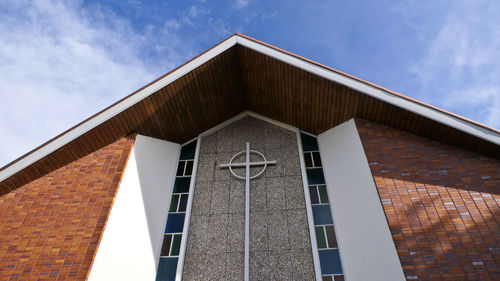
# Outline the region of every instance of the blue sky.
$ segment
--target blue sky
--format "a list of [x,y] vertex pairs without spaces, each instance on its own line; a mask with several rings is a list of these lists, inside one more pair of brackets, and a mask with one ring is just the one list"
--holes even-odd
[[239,32],[406,95],[494,127],[500,128],[500,1],[420,1],[412,0],[390,1],[267,1],[247,0],[225,1],[142,1],[138,0],[82,1],[38,1],[4,0],[0,2],[0,129],[2,136],[0,147],[0,167],[196,55],[235,32]]

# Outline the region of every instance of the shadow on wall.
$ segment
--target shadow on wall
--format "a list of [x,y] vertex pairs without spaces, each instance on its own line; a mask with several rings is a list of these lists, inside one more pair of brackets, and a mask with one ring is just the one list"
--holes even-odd
[[[144,212],[145,218],[143,218],[148,226],[148,233],[151,244],[152,258],[153,261],[158,261],[165,230],[166,220],[172,192],[171,187],[173,186],[179,155],[180,146],[177,144],[147,137],[138,135],[134,147],[135,158],[141,193],[143,202],[141,204],[144,209],[139,211]],[[155,262],[155,275],[157,265]]]
[[500,280],[500,161],[470,152],[365,120],[356,120],[356,122],[377,188],[405,275],[410,280]]

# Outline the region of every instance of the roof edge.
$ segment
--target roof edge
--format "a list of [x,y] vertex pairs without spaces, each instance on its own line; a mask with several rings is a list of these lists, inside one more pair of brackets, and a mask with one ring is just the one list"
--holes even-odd
[[[482,127],[498,134],[500,134],[500,130],[479,122],[470,119],[453,113],[440,108],[404,95],[395,91],[385,88],[381,86],[362,79],[314,61],[269,44],[248,36],[238,33],[234,34],[246,40],[252,41],[261,45],[280,52],[311,64],[325,69],[336,73],[345,77],[367,85],[375,88],[382,91],[386,92],[388,94],[393,95],[432,109],[451,116],[473,124],[477,126]],[[249,48],[251,48],[256,51],[260,50],[257,48],[252,48],[252,46],[244,43],[246,41],[239,39],[237,43]],[[341,83],[344,85],[350,87],[341,81],[337,81],[333,80],[334,82]],[[312,72],[307,69],[301,68],[305,71]],[[349,87],[353,89],[360,91],[360,89]],[[289,61],[283,60],[283,62],[290,63]],[[262,52],[261,53],[268,55],[268,53]],[[369,95],[371,93],[362,92]],[[278,60],[280,58],[274,57]],[[317,73],[311,72],[315,75]]]
[[204,63],[235,45],[237,35],[234,34],[220,42],[188,61],[137,90],[95,114],[51,139],[46,142],[14,160],[1,168],[0,169],[0,183],[6,179],[72,141],[130,107],[189,72]]
[[321,77],[346,86],[352,89],[401,108],[438,122],[482,139],[495,144],[500,145],[500,130],[495,129],[488,126],[471,120],[436,107],[408,97],[393,91],[388,90],[382,87],[347,74],[294,54],[278,48],[244,35],[238,35],[237,43],[256,51],[264,54]]
[[235,33],[227,38],[188,61],[144,86],[67,130],[4,166],[0,170],[0,182],[1,182],[77,138],[149,96],[204,63],[237,44],[241,45],[304,70],[321,77],[341,84],[360,92],[409,111],[446,125],[500,146],[500,130],[495,129],[488,126],[419,101],[345,73],[276,47],[239,33]]

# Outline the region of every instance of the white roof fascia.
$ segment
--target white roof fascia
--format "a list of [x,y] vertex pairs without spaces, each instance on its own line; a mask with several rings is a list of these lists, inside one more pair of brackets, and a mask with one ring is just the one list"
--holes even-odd
[[275,49],[255,41],[238,36],[237,43],[256,51],[306,71],[334,82],[339,83],[360,92],[380,100],[404,109],[472,135],[492,143],[500,145],[500,134],[483,127],[474,124],[446,113],[410,100],[375,87],[363,82],[344,75],[294,56]]
[[231,37],[184,65],[173,71],[173,72],[125,99],[69,131],[65,133],[39,149],[34,151],[10,166],[0,172],[0,183],[4,180],[65,145],[82,135],[108,120],[157,91],[171,83],[204,63],[230,48],[236,44],[236,35]]
[[175,70],[171,73],[102,112],[36,150],[0,172],[0,183],[6,179],[44,157],[108,120],[162,88],[235,45],[239,44],[256,51],[329,80],[339,83],[358,91],[388,103],[399,107],[480,138],[493,143],[500,145],[500,134],[440,111],[393,94],[352,78],[294,56],[252,40],[237,35],[233,35],[218,45],[208,50],[196,58]]

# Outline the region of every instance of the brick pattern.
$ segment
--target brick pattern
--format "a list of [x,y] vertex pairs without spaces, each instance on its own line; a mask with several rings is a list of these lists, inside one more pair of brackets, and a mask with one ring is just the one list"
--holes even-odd
[[458,148],[447,145],[366,120],[355,120],[371,169],[404,272],[408,280],[500,280],[500,161]]
[[0,197],[0,280],[85,280],[90,268],[127,160],[135,137],[126,137],[109,145]]

